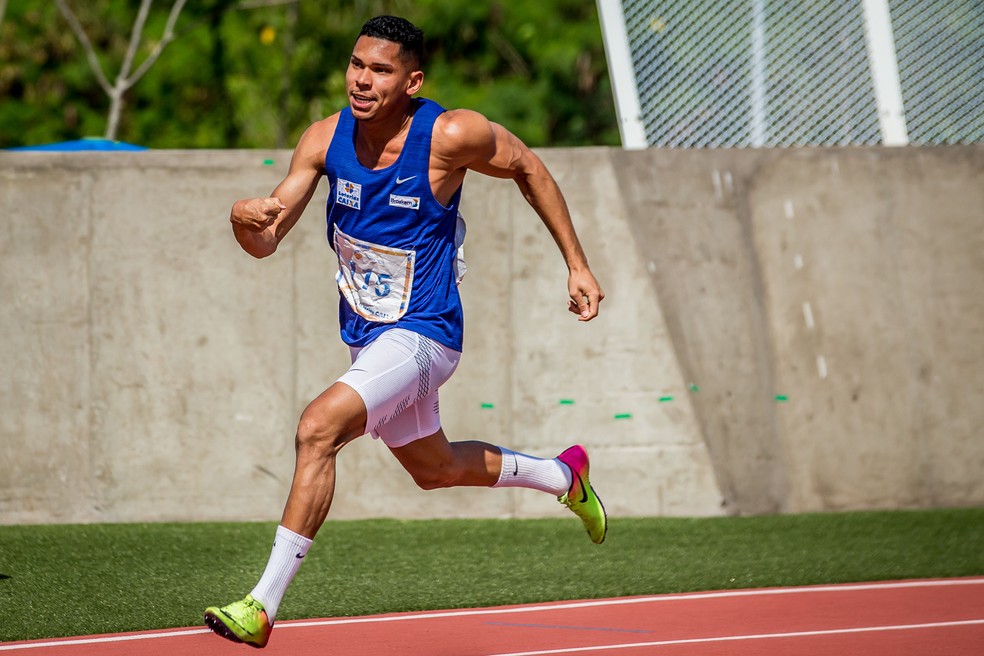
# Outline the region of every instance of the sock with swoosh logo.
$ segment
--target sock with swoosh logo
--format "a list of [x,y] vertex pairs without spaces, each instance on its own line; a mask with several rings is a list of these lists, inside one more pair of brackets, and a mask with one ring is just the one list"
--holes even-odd
[[512,451],[503,447],[498,447],[502,453],[502,467],[498,481],[491,487],[520,487],[534,489],[549,493],[555,496],[559,496],[569,491],[572,481],[572,474],[570,468],[558,459],[543,459]]
[[272,625],[285,592],[298,570],[313,541],[282,526],[278,526],[269,561],[261,578],[251,593],[252,597],[260,602],[267,614],[268,619]]

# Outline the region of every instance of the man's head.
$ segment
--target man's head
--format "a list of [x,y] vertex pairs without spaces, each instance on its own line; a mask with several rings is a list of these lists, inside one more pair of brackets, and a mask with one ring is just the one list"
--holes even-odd
[[363,26],[359,34],[360,37],[365,36],[386,40],[399,44],[400,48],[400,57],[410,70],[420,70],[423,57],[423,31],[405,19],[393,16],[377,16],[367,21]]
[[422,86],[424,74],[419,68],[424,36],[420,30],[404,19],[390,16],[381,16],[369,20],[363,27],[355,43],[346,74],[346,83],[349,95],[351,109],[355,118],[362,121],[372,121],[377,118],[402,120],[408,113],[412,97]]

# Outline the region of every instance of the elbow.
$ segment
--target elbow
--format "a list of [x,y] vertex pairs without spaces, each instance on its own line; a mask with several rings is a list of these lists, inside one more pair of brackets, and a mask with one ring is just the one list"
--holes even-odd
[[516,165],[512,167],[514,181],[524,192],[529,189],[535,186],[546,177],[547,178],[551,177],[549,172],[539,157],[531,151],[527,151],[526,155]]
[[259,247],[254,245],[250,247],[243,245],[243,249],[250,255],[256,259],[263,259],[271,255],[276,252],[276,245]]
[[234,236],[237,242],[244,251],[256,259],[262,259],[271,255],[277,250],[277,240],[267,238],[261,233],[256,233],[245,230],[233,223],[233,230]]
[[529,178],[536,178],[544,175],[547,171],[546,167],[538,155],[530,149],[527,148],[519,159],[515,168],[521,171],[523,175]]
[[275,242],[261,241],[250,239],[246,236],[236,233],[237,240],[242,250],[254,258],[261,259],[268,257],[274,253],[277,249],[277,245]]

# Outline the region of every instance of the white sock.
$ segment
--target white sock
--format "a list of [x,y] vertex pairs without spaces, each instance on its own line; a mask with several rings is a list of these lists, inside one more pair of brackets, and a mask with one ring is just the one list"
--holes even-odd
[[287,588],[297,572],[312,543],[311,539],[306,538],[282,526],[278,526],[270,558],[261,579],[250,594],[263,605],[271,624],[273,623],[282,599]]
[[534,489],[560,496],[568,492],[572,482],[572,474],[570,468],[558,459],[542,459],[509,450],[503,447],[498,447],[502,453],[502,467],[498,481],[491,487],[521,487]]

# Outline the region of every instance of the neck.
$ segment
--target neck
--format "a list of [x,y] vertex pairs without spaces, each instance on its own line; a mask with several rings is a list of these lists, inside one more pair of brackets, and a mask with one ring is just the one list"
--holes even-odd
[[387,117],[378,116],[370,120],[357,120],[357,141],[362,142],[371,151],[381,152],[389,142],[408,130],[416,103],[409,98],[402,111]]

